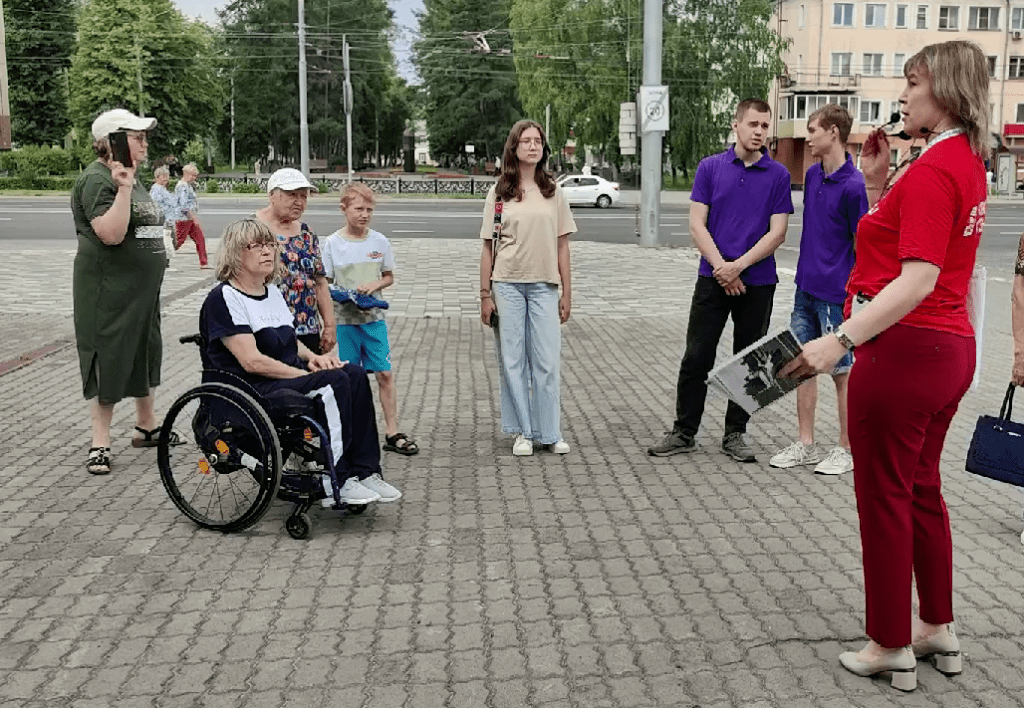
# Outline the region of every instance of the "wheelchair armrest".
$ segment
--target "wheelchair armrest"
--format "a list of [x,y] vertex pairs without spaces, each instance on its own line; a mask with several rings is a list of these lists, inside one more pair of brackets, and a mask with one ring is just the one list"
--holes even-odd
[[178,339],[181,344],[195,344],[201,348],[203,348],[204,344],[203,338],[201,334],[196,333],[191,335],[183,336]]

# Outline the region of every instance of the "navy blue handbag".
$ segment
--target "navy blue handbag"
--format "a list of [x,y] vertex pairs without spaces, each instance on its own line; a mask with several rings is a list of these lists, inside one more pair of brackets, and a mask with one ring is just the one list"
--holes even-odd
[[969,447],[965,466],[967,471],[985,477],[1017,486],[1024,487],[1024,425],[1011,421],[1012,403],[1015,386],[1011,383],[1008,388],[998,417],[980,416]]

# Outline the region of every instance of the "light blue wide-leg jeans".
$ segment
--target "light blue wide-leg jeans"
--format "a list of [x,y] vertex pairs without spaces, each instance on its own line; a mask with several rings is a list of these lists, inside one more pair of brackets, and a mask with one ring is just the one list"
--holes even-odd
[[558,311],[559,287],[548,283],[516,283],[492,282],[492,292],[499,317],[499,324],[496,334],[496,351],[501,372],[501,411],[503,432],[521,435],[539,444],[552,444],[560,440],[560,325]]

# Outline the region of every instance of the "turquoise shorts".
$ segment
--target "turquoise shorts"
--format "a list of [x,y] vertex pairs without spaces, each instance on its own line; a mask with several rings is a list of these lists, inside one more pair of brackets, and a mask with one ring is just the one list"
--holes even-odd
[[391,371],[390,350],[386,324],[383,319],[365,324],[337,325],[338,356],[340,360],[359,365],[369,372]]

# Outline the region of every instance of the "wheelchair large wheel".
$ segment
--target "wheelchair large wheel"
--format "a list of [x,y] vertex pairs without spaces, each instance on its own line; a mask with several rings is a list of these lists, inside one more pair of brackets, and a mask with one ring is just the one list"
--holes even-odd
[[[257,523],[265,514],[276,496],[281,480],[281,451],[276,431],[268,415],[252,397],[237,388],[223,384],[205,383],[180,396],[170,408],[163,424],[158,445],[158,463],[162,482],[171,499],[181,512],[201,527],[228,532],[240,531]],[[174,430],[182,440],[180,445],[170,446],[169,435]]]

